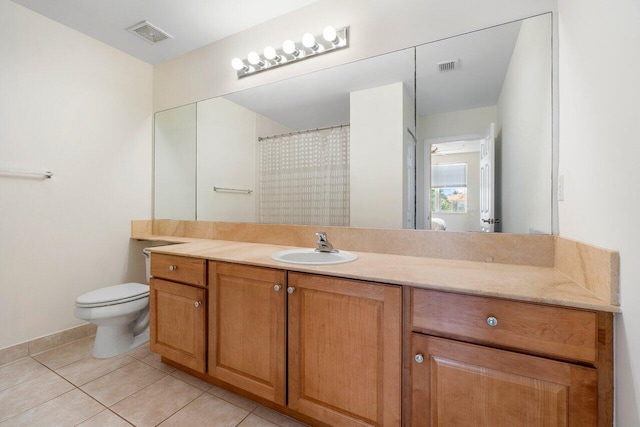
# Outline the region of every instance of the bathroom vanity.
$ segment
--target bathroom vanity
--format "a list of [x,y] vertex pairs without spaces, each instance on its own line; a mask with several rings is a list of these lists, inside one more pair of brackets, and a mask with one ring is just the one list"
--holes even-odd
[[[167,363],[313,425],[381,425],[385,426],[472,425],[519,425],[524,419],[532,425],[612,425],[612,317],[619,308],[596,297],[554,268],[426,258],[361,252],[356,262],[330,266],[311,266],[276,263],[269,255],[290,247],[264,244],[178,237],[173,240],[189,243],[152,249],[151,314],[151,347]],[[170,236],[147,238],[172,241]]]

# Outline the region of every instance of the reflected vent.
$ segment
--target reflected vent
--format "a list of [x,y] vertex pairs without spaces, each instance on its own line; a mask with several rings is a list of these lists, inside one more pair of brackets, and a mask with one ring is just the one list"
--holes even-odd
[[127,29],[128,31],[142,38],[150,43],[155,44],[162,41],[173,37],[165,32],[146,21],[143,21]]
[[454,71],[458,69],[459,69],[459,59],[455,59],[457,60],[451,60],[443,62],[437,63],[439,73],[440,72],[445,72]]

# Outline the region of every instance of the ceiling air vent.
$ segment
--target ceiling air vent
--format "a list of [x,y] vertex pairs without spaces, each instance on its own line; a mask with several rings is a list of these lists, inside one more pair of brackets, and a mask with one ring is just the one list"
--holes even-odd
[[458,69],[459,69],[460,65],[459,64],[459,59],[454,59],[456,60],[451,60],[438,63],[437,64],[439,73],[440,72],[445,72],[454,71]]
[[128,31],[142,38],[150,43],[155,44],[162,41],[173,37],[168,34],[162,30],[158,28],[146,21],[143,21],[128,28],[127,29]]

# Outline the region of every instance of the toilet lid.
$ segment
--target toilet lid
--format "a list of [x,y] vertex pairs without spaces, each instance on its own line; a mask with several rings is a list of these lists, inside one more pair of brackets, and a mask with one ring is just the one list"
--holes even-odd
[[97,305],[108,305],[119,302],[124,302],[133,300],[148,296],[149,292],[149,285],[131,282],[123,284],[101,288],[84,294],[77,298],[76,304],[80,306]]

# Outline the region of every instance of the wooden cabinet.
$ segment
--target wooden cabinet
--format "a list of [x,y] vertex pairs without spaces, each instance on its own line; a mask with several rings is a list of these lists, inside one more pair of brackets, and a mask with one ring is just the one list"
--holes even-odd
[[416,427],[423,426],[524,426],[596,426],[598,391],[596,370],[568,363],[413,333],[412,338],[412,412],[411,425]]
[[612,315],[605,313],[425,290],[412,288],[407,307],[408,328],[413,331],[405,355],[408,409],[405,413],[411,426],[469,425],[486,426],[612,426]]
[[286,272],[278,270],[215,262],[209,262],[209,350],[208,355],[209,365],[208,374],[218,379],[281,405],[285,406],[286,377]]
[[401,340],[402,333],[401,311],[401,287],[296,273],[289,273],[288,325],[289,337],[289,408],[331,425],[350,426],[374,425],[379,426],[399,426],[401,422]]
[[206,364],[205,352],[206,348],[206,289],[181,284],[160,279],[152,278],[150,282],[150,349],[159,354],[180,364],[200,372],[205,372]]
[[151,258],[150,302],[150,349],[160,355],[199,372],[206,372],[206,335],[207,325],[205,267],[205,260],[194,258],[162,254],[152,253]]

